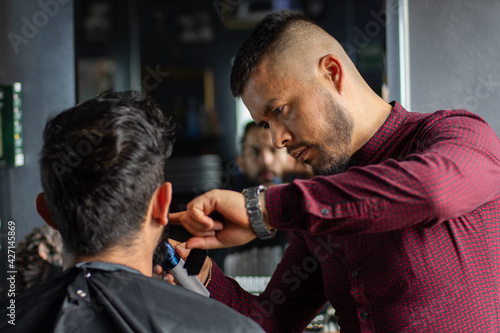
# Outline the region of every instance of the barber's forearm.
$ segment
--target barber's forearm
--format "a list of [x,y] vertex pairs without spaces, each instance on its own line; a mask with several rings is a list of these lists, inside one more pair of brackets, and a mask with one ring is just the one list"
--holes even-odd
[[304,180],[297,180],[290,184],[270,187],[266,192],[267,200],[266,213],[273,226],[279,229],[304,230],[313,235],[336,234],[346,235],[365,232],[383,232],[411,227],[420,223],[438,223],[458,217],[475,209],[500,193],[497,184],[491,181],[500,175],[500,164],[496,158],[500,151],[500,145],[492,129],[481,122],[460,122],[461,131],[456,131],[455,119],[443,121],[439,129],[429,134],[421,144],[422,152],[403,155],[398,159],[389,158],[379,163],[350,169],[340,174]]

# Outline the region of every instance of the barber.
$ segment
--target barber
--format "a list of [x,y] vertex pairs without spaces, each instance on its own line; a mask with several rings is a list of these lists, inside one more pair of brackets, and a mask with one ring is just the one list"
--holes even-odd
[[[231,74],[232,95],[241,98],[257,124],[270,130],[276,148],[285,148],[297,160],[311,167],[317,176],[309,180],[296,180],[287,185],[248,188],[242,192],[214,190],[197,197],[187,205],[187,210],[170,216],[173,222],[180,223],[195,236],[178,248],[214,248],[238,246],[256,238],[269,239],[278,230],[294,230],[294,236],[265,291],[259,295],[248,294],[213,264],[200,279],[206,283],[213,297],[257,321],[269,332],[301,332],[328,300],[335,309],[343,332],[461,332],[500,332],[500,143],[494,131],[478,116],[464,110],[443,110],[430,113],[409,112],[398,102],[387,103],[371,90],[338,42],[313,22],[299,13],[286,10],[267,15],[256,27],[238,51]],[[216,211],[224,217],[216,221],[208,216]]]

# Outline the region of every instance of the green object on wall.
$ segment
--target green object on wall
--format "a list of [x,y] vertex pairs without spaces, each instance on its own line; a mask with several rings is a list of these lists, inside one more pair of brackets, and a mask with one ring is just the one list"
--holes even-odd
[[8,85],[0,85],[0,165],[4,165],[17,167],[24,165],[24,154],[23,149],[22,126],[21,95],[22,86],[19,82]]

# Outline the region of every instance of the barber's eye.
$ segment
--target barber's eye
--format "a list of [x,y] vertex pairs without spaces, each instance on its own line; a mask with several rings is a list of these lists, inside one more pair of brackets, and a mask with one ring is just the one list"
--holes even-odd
[[283,106],[281,106],[273,110],[274,115],[277,116],[281,115],[283,110]]

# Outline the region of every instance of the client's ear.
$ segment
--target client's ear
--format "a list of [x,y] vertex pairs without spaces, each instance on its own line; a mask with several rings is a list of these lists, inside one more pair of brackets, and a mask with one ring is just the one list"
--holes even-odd
[[58,230],[50,215],[43,192],[42,192],[37,195],[36,200],[36,208],[38,213],[47,224],[51,227],[56,230]]
[[152,213],[154,218],[164,225],[168,224],[168,215],[172,197],[172,186],[170,182],[166,182],[158,187],[154,194],[152,199],[153,201],[153,211]]

